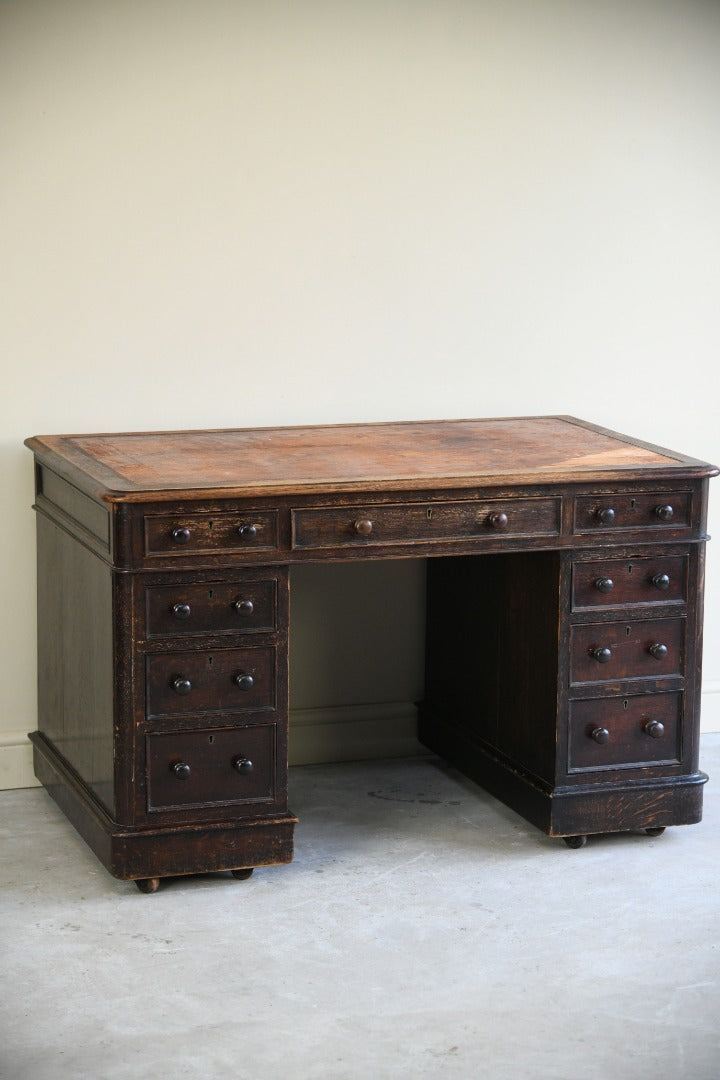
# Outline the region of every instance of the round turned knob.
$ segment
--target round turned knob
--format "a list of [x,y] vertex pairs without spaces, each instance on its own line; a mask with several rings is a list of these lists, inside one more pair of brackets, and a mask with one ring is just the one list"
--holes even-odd
[[173,541],[179,544],[187,544],[191,537],[190,529],[186,527],[177,527],[172,530],[171,534]]
[[601,524],[606,525],[610,525],[615,522],[616,512],[614,508],[610,507],[603,507],[605,508],[600,508],[596,511],[596,515]]
[[237,531],[242,540],[247,541],[254,539],[257,535],[257,526],[253,524],[242,524]]
[[254,609],[254,605],[251,600],[243,599],[238,599],[233,602],[232,606],[237,613],[244,615],[249,615],[253,613]]
[[658,589],[664,591],[668,589],[670,585],[670,577],[665,573],[657,573],[652,578],[652,584]]
[[595,582],[596,589],[603,593],[610,593],[614,587],[614,583],[612,579],[607,577],[600,577]]
[[649,647],[648,652],[657,660],[662,660],[666,658],[668,654],[668,649],[666,645],[661,643],[654,643]]
[[172,764],[170,767],[173,774],[177,779],[182,780],[188,779],[191,773],[191,768],[189,764],[185,762],[180,761]]
[[507,528],[508,524],[508,517],[506,513],[502,512],[497,512],[489,515],[488,520],[488,524],[493,528],[497,530],[503,530]]
[[668,504],[669,505],[660,505],[655,508],[655,514],[658,519],[665,522],[668,522],[672,520],[674,516],[674,510],[673,506]]
[[177,602],[171,606],[171,614],[175,617],[181,619],[186,619],[190,617],[191,613],[191,606],[185,602]]
[[252,675],[245,673],[240,673],[234,677],[233,681],[240,690],[245,691],[251,690],[254,684],[254,679]]
[[612,659],[612,650],[608,647],[598,647],[592,650],[592,657],[599,663],[606,664]]
[[363,536],[369,536],[373,530],[373,522],[369,519],[359,519],[354,522],[354,529],[357,534]]
[[253,761],[249,758],[240,756],[233,760],[233,766],[236,771],[245,774],[252,772],[253,768]]
[[598,744],[604,744],[608,742],[610,733],[608,729],[604,727],[598,726],[593,729],[590,733],[590,737]]
[[661,738],[665,732],[664,725],[659,721],[654,719],[648,721],[644,726],[644,730],[646,734],[653,738]]
[[173,688],[179,695],[188,695],[192,689],[192,684],[190,680],[183,676],[176,676],[172,683]]

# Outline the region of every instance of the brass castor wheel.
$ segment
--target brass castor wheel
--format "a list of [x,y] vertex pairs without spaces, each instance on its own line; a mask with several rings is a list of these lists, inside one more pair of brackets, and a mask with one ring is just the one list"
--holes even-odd
[[572,849],[578,849],[586,845],[587,841],[587,835],[577,835],[575,836],[567,836],[563,838],[566,845]]
[[233,877],[239,880],[245,880],[249,878],[253,873],[254,868],[242,868],[230,870]]
[[148,894],[154,893],[158,890],[160,882],[160,878],[154,877],[153,878],[137,879],[135,883],[140,892]]
[[662,835],[665,831],[665,827],[651,827],[645,829],[646,835],[653,837]]

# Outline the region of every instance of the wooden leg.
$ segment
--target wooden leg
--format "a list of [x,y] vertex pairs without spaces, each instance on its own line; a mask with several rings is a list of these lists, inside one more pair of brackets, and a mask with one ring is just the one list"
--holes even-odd
[[567,836],[563,838],[566,845],[572,849],[577,849],[586,845],[587,841],[587,835],[576,835],[574,836]]
[[647,828],[645,830],[646,835],[653,837],[662,835],[665,831],[665,827],[653,827]]
[[254,868],[245,868],[233,869],[231,872],[233,877],[239,880],[245,880],[250,877],[253,873]]
[[147,893],[147,894],[156,892],[158,890],[160,882],[160,878],[154,877],[155,878],[136,879],[136,885],[140,892]]

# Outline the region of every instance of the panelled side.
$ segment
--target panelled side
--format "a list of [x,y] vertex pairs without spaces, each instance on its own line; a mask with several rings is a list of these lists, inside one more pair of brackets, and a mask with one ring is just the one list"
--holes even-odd
[[68,763],[83,783],[112,815],[115,809],[113,737],[114,728],[113,573],[108,565],[43,514],[38,514],[38,727],[41,734]]

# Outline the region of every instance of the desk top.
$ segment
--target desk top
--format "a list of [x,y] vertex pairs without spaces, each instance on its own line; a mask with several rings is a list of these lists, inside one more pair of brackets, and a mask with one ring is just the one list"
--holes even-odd
[[36,436],[25,441],[41,461],[84,490],[109,501],[132,502],[183,496],[234,496],[377,490],[450,489],[500,484],[504,486],[623,480],[633,477],[697,477],[717,475],[717,467],[568,416],[537,417],[166,432]]

